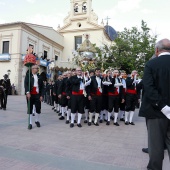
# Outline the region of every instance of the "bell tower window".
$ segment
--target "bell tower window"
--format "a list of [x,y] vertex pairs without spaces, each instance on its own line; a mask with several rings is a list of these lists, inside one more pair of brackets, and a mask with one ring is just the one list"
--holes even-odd
[[74,6],[74,12],[77,13],[78,13],[78,6],[77,2]]
[[82,5],[82,12],[85,13],[87,12],[87,3],[85,1]]

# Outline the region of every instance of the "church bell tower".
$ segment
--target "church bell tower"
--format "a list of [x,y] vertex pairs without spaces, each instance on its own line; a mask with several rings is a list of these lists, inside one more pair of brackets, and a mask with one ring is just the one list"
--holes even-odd
[[92,9],[92,0],[70,0],[71,4],[70,2],[71,6],[71,18],[86,17],[90,17],[90,16]]

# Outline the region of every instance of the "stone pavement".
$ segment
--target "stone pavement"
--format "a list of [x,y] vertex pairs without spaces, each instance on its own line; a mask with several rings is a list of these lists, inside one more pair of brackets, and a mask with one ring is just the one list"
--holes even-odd
[[[62,121],[58,119],[58,115],[52,111],[50,106],[46,104],[42,103],[42,113],[40,118],[41,128],[37,128],[34,123],[32,131],[27,129],[27,124],[28,120],[26,112],[26,105],[25,96],[9,96],[8,103],[8,107],[6,111],[0,110],[0,170],[146,170],[146,166],[148,162],[148,154],[142,153],[141,149],[147,146],[147,133],[144,119],[137,116],[137,111],[134,119],[136,124],[135,126],[130,125],[126,126],[122,121],[118,127],[112,125],[106,127],[105,122],[98,127],[93,126],[89,127],[86,124],[82,123],[83,127],[79,128],[76,126],[72,129]],[[165,151],[164,170],[169,170],[169,163],[167,151]]]

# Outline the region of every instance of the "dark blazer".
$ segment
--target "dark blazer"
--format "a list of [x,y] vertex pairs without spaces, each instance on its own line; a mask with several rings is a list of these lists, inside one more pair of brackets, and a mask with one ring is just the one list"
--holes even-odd
[[63,78],[60,84],[59,85],[58,90],[58,94],[62,94],[62,92],[66,92],[66,83],[68,78]]
[[[108,92],[114,93],[117,89],[115,86],[114,88],[114,86],[116,82],[115,83],[115,78],[110,78],[110,80],[112,84],[108,86]],[[119,95],[121,99],[124,99],[123,88],[123,86],[120,86],[119,89]],[[120,84],[121,81],[118,77],[118,81]]]
[[130,77],[127,77],[126,80],[126,89],[134,90],[136,88],[136,89],[137,95],[137,99],[140,99],[140,94],[141,90],[140,87],[141,85],[137,83],[136,82],[136,86],[135,88],[135,84],[133,83],[134,81],[135,80]]
[[70,78],[71,83],[71,87],[72,91],[78,92],[80,90],[80,86],[81,80],[83,83],[83,79],[77,77],[77,75],[73,76]]
[[145,67],[143,81],[144,94],[143,95],[141,107],[139,112],[139,116],[145,117],[150,119],[155,118],[165,118],[164,114],[161,112],[162,108],[166,105],[170,106],[170,55],[162,55],[147,62]]
[[[88,85],[86,89],[87,93],[87,96],[91,96],[91,93],[96,94],[98,88],[98,84],[96,78],[96,76],[92,76],[91,78],[91,82],[89,86]],[[102,85],[103,78],[101,78],[101,87],[103,90],[103,83]]]
[[[29,92],[32,90],[34,83],[34,78],[32,73],[30,76],[30,91],[29,90],[29,74],[26,74],[25,80],[24,83],[25,91],[25,95],[28,91]],[[39,92],[40,96],[43,96],[44,92],[43,89],[44,91],[44,86],[43,81],[40,75],[38,74],[37,73],[38,80]]]

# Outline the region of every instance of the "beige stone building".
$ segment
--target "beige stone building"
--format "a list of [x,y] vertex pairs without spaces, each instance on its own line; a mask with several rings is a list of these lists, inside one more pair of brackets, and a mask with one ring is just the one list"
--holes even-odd
[[9,77],[11,81],[12,85],[14,83],[19,94],[24,94],[24,80],[27,69],[23,64],[23,59],[26,54],[26,51],[29,45],[34,47],[34,53],[36,53],[39,58],[43,58],[45,60],[40,60],[40,73],[44,76],[42,77],[46,76],[47,68],[47,61],[56,61],[58,62],[62,60],[64,46],[63,48],[63,36],[56,31],[52,28],[38,25],[31,24],[20,22],[15,22],[17,23],[1,24],[0,27],[0,78],[3,78],[3,75],[6,74],[10,73]]
[[116,33],[112,27],[108,26],[104,26],[103,21],[99,26],[98,21],[98,16],[94,12],[92,8],[92,0],[70,0],[70,10],[68,16],[64,20],[64,26],[55,30],[51,27],[33,24],[21,22],[18,22],[3,24],[0,25],[0,79],[3,78],[3,75],[9,73],[9,77],[11,81],[16,87],[18,94],[24,94],[24,80],[27,69],[23,64],[23,59],[26,53],[28,46],[34,46],[34,52],[40,59],[40,72],[44,78],[52,78],[55,72],[49,69],[50,64],[57,68],[56,73],[61,68],[72,68],[76,66],[72,61],[75,52],[79,46],[85,39],[84,35],[89,34],[91,43],[99,47],[103,46],[104,44],[109,45],[114,44],[113,38],[108,29],[112,30],[111,34],[115,34]]

